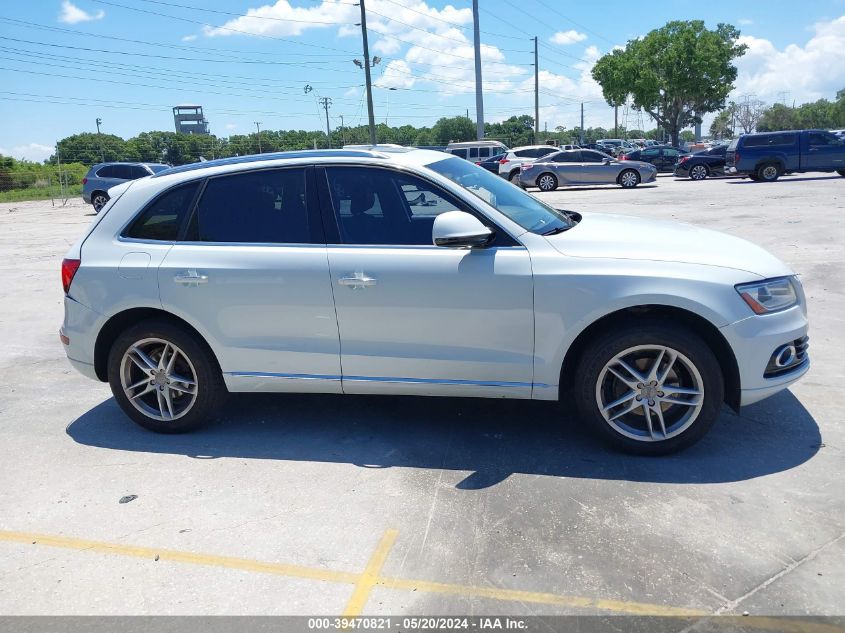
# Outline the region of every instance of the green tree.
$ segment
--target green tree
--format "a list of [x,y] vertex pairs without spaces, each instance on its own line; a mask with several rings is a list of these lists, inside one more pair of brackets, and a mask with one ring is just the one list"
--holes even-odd
[[431,134],[436,143],[443,145],[453,142],[468,141],[476,138],[476,125],[469,119],[462,116],[445,117],[438,120],[431,129]]
[[673,144],[678,144],[680,131],[684,128],[700,122],[703,114],[723,108],[738,73],[732,61],[745,53],[747,46],[737,43],[740,32],[732,25],[720,24],[713,30],[707,29],[701,20],[673,21],[639,39],[629,41],[624,51],[617,49],[599,59],[592,71],[592,76],[601,86],[606,101],[610,104],[624,102],[630,95],[635,108],[645,111],[670,133]]
[[718,113],[711,123],[709,130],[711,137],[718,139],[732,138],[734,135],[734,114],[732,108],[729,106]]

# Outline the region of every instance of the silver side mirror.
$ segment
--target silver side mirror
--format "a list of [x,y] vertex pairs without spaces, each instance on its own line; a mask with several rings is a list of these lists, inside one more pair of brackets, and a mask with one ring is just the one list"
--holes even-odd
[[432,238],[434,245],[442,247],[461,248],[484,247],[494,238],[494,232],[469,213],[458,211],[450,211],[437,216],[434,221],[432,231]]

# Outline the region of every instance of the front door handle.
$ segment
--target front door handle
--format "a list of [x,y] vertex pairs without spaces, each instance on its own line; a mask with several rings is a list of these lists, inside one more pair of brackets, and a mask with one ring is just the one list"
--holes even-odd
[[353,289],[361,289],[376,285],[377,280],[363,273],[356,272],[356,273],[338,279],[338,284],[342,286],[350,287]]
[[173,281],[178,284],[186,285],[199,284],[204,284],[208,282],[208,276],[199,274],[194,270],[190,270],[174,276]]

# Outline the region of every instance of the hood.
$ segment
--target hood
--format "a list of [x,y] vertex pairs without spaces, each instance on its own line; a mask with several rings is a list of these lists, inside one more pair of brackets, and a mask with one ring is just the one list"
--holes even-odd
[[620,215],[583,213],[581,222],[572,229],[546,238],[554,248],[565,255],[575,257],[643,260],[715,266],[744,271],[765,278],[793,275],[793,271],[777,258],[764,249],[741,238],[683,223]]

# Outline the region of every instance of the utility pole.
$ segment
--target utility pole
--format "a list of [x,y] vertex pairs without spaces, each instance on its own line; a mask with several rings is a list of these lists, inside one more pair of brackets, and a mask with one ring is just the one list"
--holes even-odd
[[618,104],[614,104],[614,138],[618,138]]
[[535,144],[538,144],[539,130],[539,77],[538,54],[538,39],[536,35],[534,38],[534,72],[535,86],[534,97],[535,113],[534,140]]
[[346,144],[345,130],[344,119],[344,115],[340,115],[341,124],[342,140],[343,146],[347,145]]
[[325,97],[320,98],[320,103],[324,106],[326,117],[326,125],[327,143],[329,148],[331,147],[331,143],[330,128],[328,110],[332,102],[331,98]]
[[259,154],[262,153],[261,143],[260,132],[260,126],[261,122],[254,122],[256,126],[257,129],[258,147]]
[[581,109],[580,107],[581,114],[580,121],[581,119],[580,126],[580,145],[584,145],[584,104],[585,103],[581,102]]
[[363,46],[364,63],[366,90],[368,110],[369,138],[371,145],[376,145],[376,134],[374,116],[372,92],[371,71],[370,73],[371,63],[369,53],[366,20],[365,0],[359,0]]
[[473,30],[475,75],[476,93],[476,118],[477,140],[483,139],[485,135],[484,130],[483,96],[482,79],[480,37],[479,12],[478,0],[473,0],[472,8],[473,14]]
[[104,157],[104,152],[102,143],[102,139],[100,130],[100,126],[102,123],[102,119],[97,116],[96,121],[97,133],[101,156],[101,162],[105,162]]

